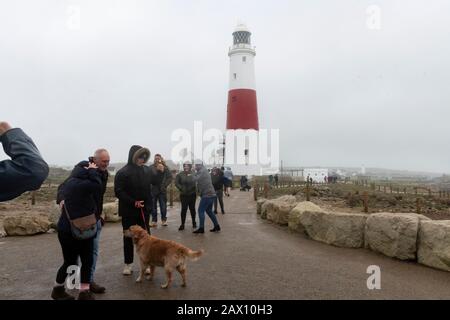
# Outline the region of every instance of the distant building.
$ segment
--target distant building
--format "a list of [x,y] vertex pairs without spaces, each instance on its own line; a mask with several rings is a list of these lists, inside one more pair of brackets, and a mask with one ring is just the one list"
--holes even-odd
[[303,171],[303,176],[306,182],[307,177],[312,178],[313,182],[318,183],[325,183],[325,177],[328,177],[330,171],[326,168],[305,168]]

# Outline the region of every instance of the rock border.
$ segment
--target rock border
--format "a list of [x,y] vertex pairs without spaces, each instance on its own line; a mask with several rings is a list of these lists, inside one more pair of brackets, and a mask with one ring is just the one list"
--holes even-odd
[[[414,213],[391,213],[387,212],[370,214],[337,212],[328,212],[311,202],[293,202],[293,196],[283,196],[275,199],[261,199],[257,201],[257,213],[262,218],[283,226],[288,225],[288,229],[292,232],[306,234],[310,239],[339,247],[354,248],[365,248],[392,258],[414,261],[426,266],[441,270],[450,272],[450,220],[432,220],[425,216]],[[290,210],[286,218],[286,212],[289,208]]]

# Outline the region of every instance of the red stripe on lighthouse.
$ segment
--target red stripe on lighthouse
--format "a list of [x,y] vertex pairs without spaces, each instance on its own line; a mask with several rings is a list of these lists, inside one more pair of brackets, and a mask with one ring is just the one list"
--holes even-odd
[[258,116],[257,109],[257,104],[256,91],[251,89],[235,89],[229,91],[227,110],[227,130],[235,130],[242,129],[246,130],[250,129],[259,130]]

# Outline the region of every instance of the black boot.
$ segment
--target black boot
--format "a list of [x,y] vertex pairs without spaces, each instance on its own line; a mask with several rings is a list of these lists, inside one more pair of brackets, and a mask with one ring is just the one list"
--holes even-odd
[[215,226],[214,228],[209,231],[211,232],[217,232],[221,231],[221,229],[219,225]]
[[84,291],[80,291],[78,296],[78,300],[95,300],[95,298],[93,294],[90,290],[86,290]]
[[97,294],[101,294],[105,293],[106,289],[105,287],[101,286],[94,282],[93,281],[90,285],[90,291],[93,291],[91,292]]
[[203,234],[204,232],[204,228],[200,228],[198,229],[192,233],[196,234]]
[[185,229],[184,225],[180,225],[179,229],[177,230],[181,231]]
[[52,299],[57,300],[75,300],[75,297],[74,297],[66,292],[64,286],[55,286],[52,291],[51,296]]
[[197,227],[197,225],[195,221],[193,223],[193,229],[196,229]]

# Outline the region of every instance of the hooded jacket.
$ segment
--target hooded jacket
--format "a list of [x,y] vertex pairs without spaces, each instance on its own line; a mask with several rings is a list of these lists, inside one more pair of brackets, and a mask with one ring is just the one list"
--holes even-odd
[[0,161],[0,202],[11,200],[19,196],[25,192],[39,189],[41,185],[45,180],[49,173],[49,168],[47,164],[42,158],[36,146],[31,139],[20,128],[15,128],[9,130],[0,137],[0,142],[2,143],[4,151],[12,160]]
[[[108,179],[109,175],[107,171],[102,171],[97,169],[97,172],[101,180],[101,190],[100,194],[95,194],[96,198],[95,199],[97,207],[96,215],[99,220],[103,210],[103,205],[104,195],[106,191]],[[57,199],[55,203],[60,204],[61,201],[65,200],[65,196],[64,189],[66,184],[69,179],[80,174],[85,168],[89,166],[89,161],[82,161],[76,165],[72,171],[69,177],[58,187],[57,194]]]
[[144,201],[144,210],[149,213],[151,210],[152,205],[151,184],[151,178],[149,169],[146,165],[140,166],[136,164],[139,157],[144,156],[148,159],[150,156],[150,151],[147,149],[137,145],[135,145],[130,148],[127,165],[118,171],[115,177],[115,186],[114,188],[116,197],[119,199],[119,216],[132,216],[141,215],[141,210],[135,207],[135,201]]
[[191,172],[186,173],[184,170],[177,175],[175,180],[175,184],[177,188],[180,192],[180,195],[185,196],[195,195],[196,193],[196,184],[194,178],[194,174]]
[[81,166],[80,163],[69,178],[65,181],[63,190],[64,204],[58,224],[58,232],[63,232],[70,233],[70,225],[67,217],[66,210],[72,220],[78,218],[90,215],[94,213],[98,216],[98,211],[97,202],[102,191],[102,183],[100,175],[96,169],[87,169]]
[[203,166],[202,166],[200,170],[195,174],[194,179],[197,183],[197,187],[202,198],[203,197],[214,197],[216,196],[216,192],[213,186],[211,176],[207,169]]

